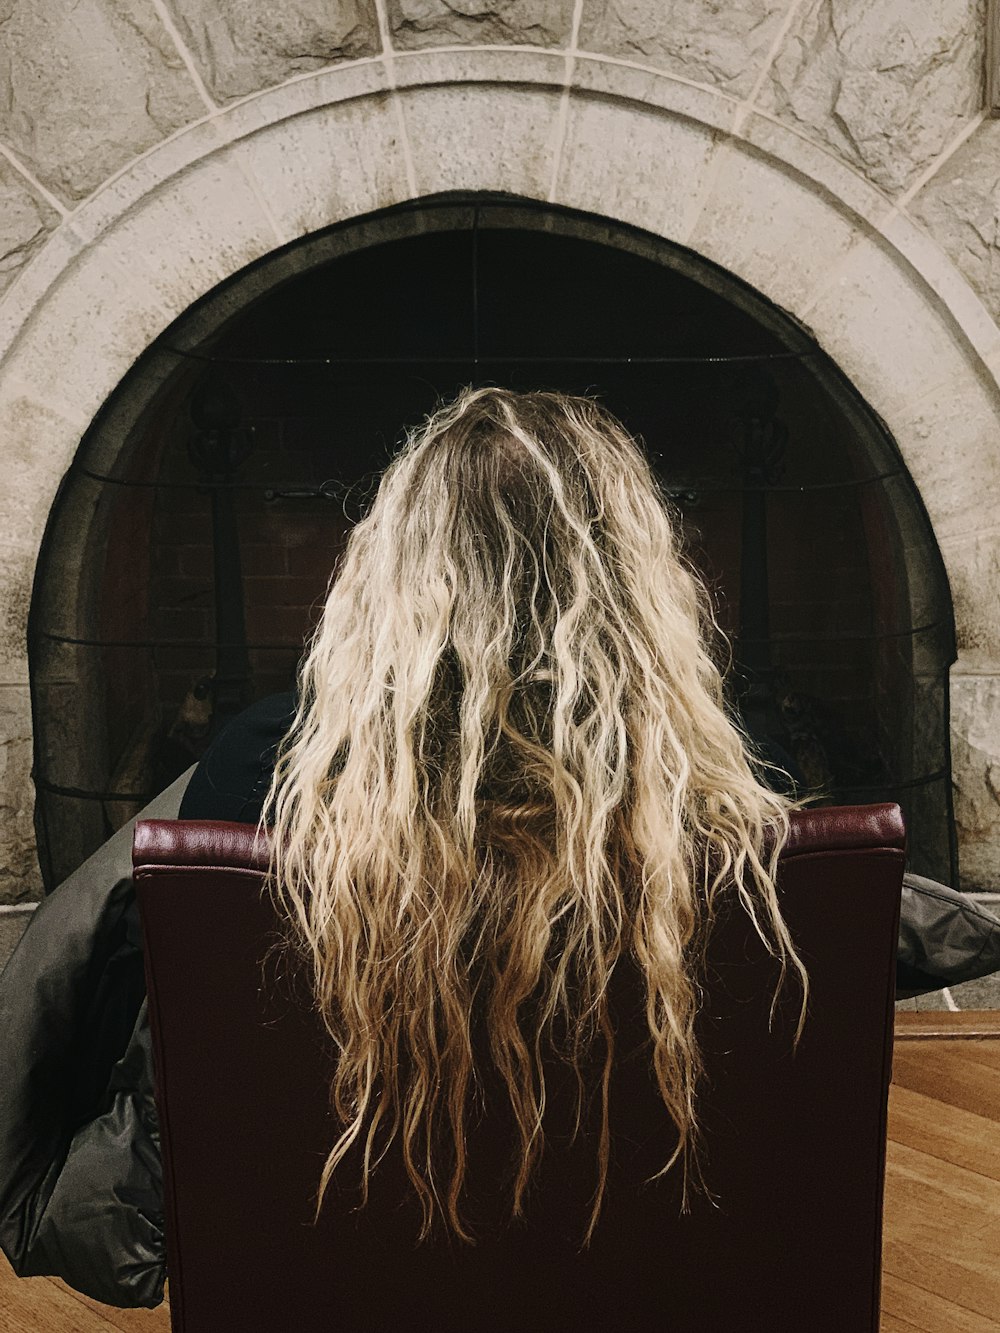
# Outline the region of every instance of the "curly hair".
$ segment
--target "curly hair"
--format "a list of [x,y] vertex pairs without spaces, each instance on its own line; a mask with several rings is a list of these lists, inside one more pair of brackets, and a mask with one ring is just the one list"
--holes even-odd
[[[741,732],[724,707],[721,676],[708,649],[716,633],[706,594],[680,553],[674,521],[641,450],[613,415],[588,398],[483,388],[465,390],[416,429],[386,471],[369,514],[354,528],[303,666],[298,714],[281,751],[263,819],[274,827],[271,889],[311,965],[316,1003],[337,1048],[330,1100],[342,1127],[319,1182],[317,1213],[332,1174],[354,1143],[362,1150],[362,1188],[396,1136],[423,1212],[422,1240],[439,1221],[464,1241],[473,1239],[461,1216],[467,1122],[482,1060],[490,1060],[510,1098],[519,1143],[510,1210],[519,1217],[544,1142],[545,1060],[557,1057],[573,1068],[583,1097],[582,1063],[594,1048],[603,1053],[597,1182],[586,1240],[594,1233],[606,1184],[610,1143],[608,1088],[615,1047],[607,994],[612,971],[627,958],[643,976],[652,1070],[679,1139],[660,1175],[681,1161],[685,1185],[698,1161],[698,962],[720,893],[734,893],[779,966],[779,987],[794,973],[800,979],[804,1020],[807,979],[779,910],[774,880],[789,804],[758,781]],[[474,1019],[489,1039],[473,1041]]]

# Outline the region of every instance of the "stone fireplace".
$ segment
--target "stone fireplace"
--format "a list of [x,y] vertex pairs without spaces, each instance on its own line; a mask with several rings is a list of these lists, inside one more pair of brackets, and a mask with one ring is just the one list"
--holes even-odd
[[86,15],[16,6],[10,38],[39,72],[0,127],[0,182],[10,201],[0,320],[0,411],[7,462],[1,532],[4,899],[29,899],[60,879],[162,783],[191,762],[220,718],[244,699],[286,687],[341,544],[402,430],[462,382],[497,382],[598,392],[644,439],[734,641],[743,701],[837,800],[900,799],[910,812],[915,867],[950,879],[957,859],[966,888],[1000,888],[1000,595],[999,328],[990,215],[996,128],[981,112],[982,18],[970,2],[918,17],[899,4],[740,1],[723,13],[708,5],[506,3],[459,14],[434,0],[302,5],[278,18],[183,0],[136,0],[129,24],[106,0],[92,0]]

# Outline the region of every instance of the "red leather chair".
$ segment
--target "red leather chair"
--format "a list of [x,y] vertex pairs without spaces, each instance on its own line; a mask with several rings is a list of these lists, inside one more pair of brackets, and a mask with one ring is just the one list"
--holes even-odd
[[501,1182],[509,1157],[508,1126],[499,1110],[472,1133],[469,1205],[482,1237],[473,1248],[446,1240],[416,1245],[418,1214],[399,1161],[390,1154],[375,1173],[369,1206],[360,1210],[347,1163],[335,1179],[318,1225],[312,1223],[315,1186],[335,1132],[327,1097],[331,1055],[299,968],[282,955],[273,909],[260,891],[266,851],[248,826],[150,821],[136,827],[134,865],[144,936],[164,1162],[172,1328],[185,1333],[314,1333],[330,1331],[632,1330],[860,1333],[878,1328],[886,1105],[891,1066],[894,966],[904,835],[898,807],[874,806],[797,813],[779,874],[783,910],[811,976],[810,1014],[797,1052],[790,1047],[797,1001],[791,991],[768,1029],[775,969],[739,908],[722,912],[710,948],[699,1034],[708,1069],[703,1101],[705,1176],[715,1200],[697,1196],[689,1213],[680,1212],[679,1172],[644,1185],[670,1154],[673,1134],[649,1074],[638,978],[619,968],[613,1000],[618,1052],[612,1088],[612,1158],[604,1211],[590,1248],[580,1248],[595,1178],[593,1133],[571,1146],[559,1127],[566,1107],[554,1085],[552,1132],[524,1224],[507,1225]]

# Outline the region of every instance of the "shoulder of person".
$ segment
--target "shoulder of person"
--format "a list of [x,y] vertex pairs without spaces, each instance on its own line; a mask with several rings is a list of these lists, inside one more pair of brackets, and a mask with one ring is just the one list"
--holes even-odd
[[201,758],[184,795],[179,814],[181,819],[210,819],[255,822],[269,786],[279,746],[292,725],[297,705],[296,694],[290,692],[269,696],[257,701],[224,725]]

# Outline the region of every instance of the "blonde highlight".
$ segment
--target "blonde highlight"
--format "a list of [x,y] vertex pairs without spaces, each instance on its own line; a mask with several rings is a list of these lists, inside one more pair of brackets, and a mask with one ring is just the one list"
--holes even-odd
[[[774,884],[777,857],[787,832],[787,801],[761,785],[723,700],[722,680],[708,648],[713,622],[703,589],[681,556],[672,519],[641,450],[617,421],[592,399],[488,388],[465,391],[413,432],[386,472],[370,512],[354,529],[303,666],[297,718],[280,755],[263,817],[274,829],[270,886],[312,969],[316,1004],[337,1047],[330,1101],[343,1129],[322,1171],[318,1207],[336,1168],[356,1145],[362,1150],[362,1203],[371,1173],[395,1139],[423,1214],[422,1239],[439,1219],[460,1239],[474,1239],[461,1213],[468,1121],[484,1057],[499,1075],[513,1110],[518,1146],[510,1212],[521,1215],[545,1141],[546,1059],[559,1058],[575,1071],[581,1107],[584,1062],[599,1042],[602,1051],[596,1185],[586,1239],[598,1224],[610,1152],[609,1084],[615,1045],[607,998],[611,974],[626,959],[642,973],[655,1084],[677,1132],[677,1146],[660,1174],[677,1164],[698,1178],[698,962],[720,894],[733,892],[779,965],[779,987],[792,971],[800,978],[804,1017],[807,980],[780,912]],[[474,1021],[485,1025],[485,1043],[474,1040]]]

